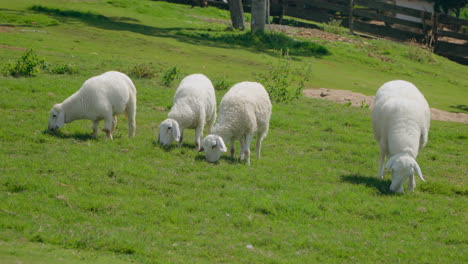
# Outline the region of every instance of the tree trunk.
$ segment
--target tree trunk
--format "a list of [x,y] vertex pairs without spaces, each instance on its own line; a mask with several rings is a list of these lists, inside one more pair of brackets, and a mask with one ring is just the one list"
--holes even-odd
[[242,0],[228,0],[232,24],[233,28],[236,29],[243,31],[245,29],[244,22],[244,15],[243,11]]
[[252,5],[251,12],[252,16],[251,21],[251,28],[252,32],[264,32],[265,28],[266,16],[266,0],[252,0]]

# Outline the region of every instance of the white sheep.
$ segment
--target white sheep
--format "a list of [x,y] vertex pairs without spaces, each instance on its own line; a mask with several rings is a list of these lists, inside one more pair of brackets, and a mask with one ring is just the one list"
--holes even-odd
[[216,162],[220,157],[222,153],[227,151],[226,147],[224,142],[230,142],[231,146],[231,158],[234,158],[235,149],[234,144],[234,140],[239,140],[241,145],[240,160],[246,159],[246,163],[250,165],[250,143],[255,133],[257,134],[257,141],[256,146],[257,158],[260,158],[261,146],[263,140],[267,134],[269,127],[269,122],[272,110],[272,106],[267,92],[261,84],[254,82],[242,82],[233,86],[223,97],[220,104],[219,117],[217,122],[214,126],[210,135],[204,138],[202,144],[203,148],[206,153],[206,160],[209,162]]
[[98,76],[93,77],[87,80],[78,91],[61,103],[55,105],[50,112],[48,127],[49,130],[56,130],[62,127],[66,123],[82,119],[87,119],[93,121],[93,136],[97,138],[98,130],[98,124],[100,120],[104,120],[105,124],[105,131],[108,138],[113,139],[112,132],[115,128],[117,124],[117,120],[116,116],[125,112],[128,118],[128,133],[129,137],[135,136],[136,96],[136,89],[130,78],[121,72],[111,71]]
[[[389,190],[396,192],[404,192],[403,184],[408,177],[409,180],[408,185],[408,189],[413,191],[416,185],[414,174],[415,171],[423,181],[425,181],[420,168],[416,161],[417,153],[427,144],[430,124],[430,110],[427,102],[424,97],[414,85],[405,81],[398,80],[388,82],[381,86],[377,92],[374,107],[372,114],[372,120],[375,139],[380,144],[380,157],[378,178],[383,178],[385,168],[392,170],[392,182]],[[389,157],[389,159],[384,169],[385,157]]]
[[159,127],[159,133],[158,142],[164,146],[171,144],[175,139],[181,147],[183,140],[184,129],[196,129],[195,134],[195,146],[198,152],[200,149],[200,143],[205,125],[211,130],[216,118],[216,100],[214,88],[210,80],[204,74],[193,74],[184,78],[181,82],[175,94],[173,105],[168,115],[168,119],[164,120]]

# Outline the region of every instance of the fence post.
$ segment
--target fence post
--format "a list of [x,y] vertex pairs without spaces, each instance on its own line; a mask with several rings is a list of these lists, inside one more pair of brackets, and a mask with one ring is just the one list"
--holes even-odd
[[354,4],[354,0],[350,0],[349,7],[349,29],[351,34],[354,34],[354,21],[353,14]]

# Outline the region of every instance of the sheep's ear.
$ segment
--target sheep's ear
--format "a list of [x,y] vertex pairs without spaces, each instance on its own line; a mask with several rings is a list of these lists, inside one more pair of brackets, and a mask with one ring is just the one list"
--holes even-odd
[[425,182],[425,180],[422,174],[422,172],[419,166],[415,160],[414,159],[413,169],[416,170],[417,173],[421,179],[421,180]]
[[179,142],[180,138],[180,132],[178,122],[173,122],[172,131],[172,135],[175,140],[175,141]]
[[64,123],[64,111],[60,111],[60,112],[57,119],[57,127],[59,128],[63,127]]
[[217,137],[216,141],[219,149],[223,152],[227,152],[227,149],[222,138],[221,137]]

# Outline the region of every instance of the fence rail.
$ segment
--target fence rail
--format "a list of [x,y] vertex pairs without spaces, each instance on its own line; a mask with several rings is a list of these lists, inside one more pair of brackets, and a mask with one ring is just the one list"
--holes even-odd
[[[394,38],[413,39],[417,39],[423,41],[437,53],[453,58],[457,58],[460,63],[468,64],[468,34],[463,33],[456,30],[449,30],[454,28],[459,29],[464,26],[468,26],[468,21],[443,14],[429,12],[412,8],[400,6],[381,0],[272,0],[272,15],[280,16],[280,22],[283,15],[290,16],[320,22],[326,22],[332,19],[342,20],[342,25],[350,28],[350,32],[357,31],[373,35],[386,36]],[[399,15],[407,16],[405,18]]]

